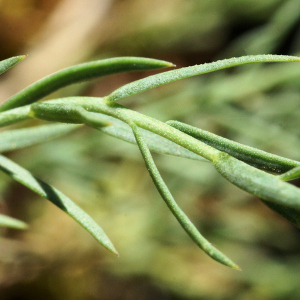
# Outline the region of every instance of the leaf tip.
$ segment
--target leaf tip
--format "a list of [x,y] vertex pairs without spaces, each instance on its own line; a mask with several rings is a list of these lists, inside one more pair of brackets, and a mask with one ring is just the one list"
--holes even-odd
[[109,249],[108,247],[108,251],[109,250],[118,257],[120,257],[119,253],[116,249],[112,243]]

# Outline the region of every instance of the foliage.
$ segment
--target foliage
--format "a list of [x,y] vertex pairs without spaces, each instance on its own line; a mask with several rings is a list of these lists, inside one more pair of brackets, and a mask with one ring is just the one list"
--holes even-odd
[[[275,55],[257,55],[222,60],[212,63],[177,69],[150,76],[123,86],[103,98],[85,97],[72,97],[36,102],[52,92],[64,86],[80,81],[121,72],[153,69],[174,66],[169,62],[143,58],[120,58],[103,60],[79,65],[65,69],[40,80],[8,99],[0,108],[0,126],[6,126],[28,119],[37,119],[68,124],[43,125],[34,127],[3,132],[3,149],[7,151],[43,142],[65,134],[78,128],[78,124],[84,124],[108,134],[129,142],[137,144],[154,184],[168,207],[185,231],[202,250],[218,262],[235,269],[240,268],[205,239],[177,204],[160,174],[154,162],[150,150],[186,158],[210,161],[222,176],[238,187],[258,197],[268,206],[298,227],[300,223],[300,190],[286,181],[300,177],[299,172],[300,162],[275,155],[225,139],[215,135],[176,121],[162,122],[117,104],[116,101],[162,85],[186,78],[219,70],[246,64],[268,62],[298,62],[299,57]],[[115,247],[101,228],[71,200],[55,188],[32,175],[28,171],[4,156],[0,156],[0,167],[2,171],[40,195],[46,198],[67,213],[95,237],[97,241],[112,252],[117,254]],[[25,57],[21,56],[2,61],[0,67],[3,72]]]

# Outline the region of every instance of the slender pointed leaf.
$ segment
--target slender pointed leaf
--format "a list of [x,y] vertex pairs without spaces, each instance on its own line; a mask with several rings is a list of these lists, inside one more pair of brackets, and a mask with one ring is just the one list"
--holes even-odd
[[23,230],[28,228],[28,225],[22,221],[19,220],[6,215],[0,214],[0,227],[8,227],[10,228]]
[[17,56],[9,58],[5,60],[0,61],[0,74],[1,74],[5,72],[16,64],[22,60],[27,56],[25,55],[20,55],[22,56]]
[[[140,130],[150,150],[157,153],[175,156],[185,158],[207,162],[207,160],[200,156],[171,141],[163,137],[152,132],[141,128]],[[101,131],[107,134],[136,145],[136,140],[134,136],[130,127],[126,123],[115,118],[109,116],[103,115],[104,119],[111,123],[111,125],[106,127],[97,128],[97,130]]]
[[265,204],[284,217],[294,224],[295,226],[300,227],[300,189],[279,179],[278,177],[257,169],[225,153],[220,153],[214,160],[213,162],[218,172],[228,180],[235,185],[255,196],[259,197]]
[[172,213],[186,232],[199,247],[207,254],[215,260],[225,265],[235,269],[239,269],[239,267],[221,252],[213,246],[205,239],[189,219],[185,213],[183,212],[174,199],[167,186],[163,180],[158,170],[152,157],[149,149],[144,139],[137,126],[132,122],[131,127],[135,136],[137,143],[145,162],[148,171],[158,191]]
[[173,64],[165,61],[145,58],[131,57],[122,57],[118,58],[107,59],[80,64],[66,68],[43,78],[24,89],[10,98],[0,106],[0,111],[5,111],[17,107],[32,103],[59,89],[68,85],[95,78],[114,74],[123,72],[136,71],[150,70],[173,66]]
[[75,220],[84,228],[101,244],[106,248],[112,252],[118,255],[117,251],[110,240],[105,233],[93,219],[66,196],[58,190],[46,183],[41,180],[36,178],[28,171],[17,164],[13,162],[4,156],[0,155],[0,169],[15,180],[19,182],[35,192],[41,196],[46,198],[65,212],[69,215]]
[[144,78],[125,85],[111,93],[107,98],[110,101],[115,102],[119,100],[138,93],[169,83],[186,78],[219,70],[237,66],[247,64],[253,63],[272,62],[295,62],[300,61],[300,57],[277,55],[256,55],[252,56],[244,56],[236,58],[225,59],[211,63],[182,68],[162,73]]
[[[131,143],[136,144],[136,141],[130,127],[124,122],[118,119],[99,113],[91,112],[84,109],[80,106],[80,103],[72,103],[71,97],[67,99],[45,101],[41,103],[36,103],[31,106],[31,109],[35,117],[50,121],[58,121],[78,123],[84,123],[101,131],[109,135]],[[154,152],[202,161],[208,161],[200,156],[169,140],[163,137],[146,130],[141,129],[149,147]],[[108,126],[103,126],[103,125],[111,124]],[[1,119],[1,112],[0,114],[0,121]],[[102,126],[98,123],[102,123]],[[81,110],[77,109],[81,108]]]
[[280,179],[284,181],[288,181],[293,180],[299,178],[300,178],[300,166],[296,167],[285,173],[279,176],[279,180]]
[[92,127],[104,127],[110,125],[110,123],[106,121],[102,118],[102,114],[97,114],[89,112],[80,106],[68,103],[60,104],[51,103],[47,102],[40,103],[35,103],[31,105],[31,110],[34,116],[35,117],[43,120],[59,122],[66,123],[80,124],[84,124],[88,125]]
[[297,166],[300,166],[300,162],[289,159],[282,157],[248,146],[232,141],[209,132],[177,121],[168,121],[167,124],[209,145],[219,150],[227,153],[234,157],[247,163],[258,168],[268,171],[275,172],[285,172]]
[[5,131],[0,133],[0,152],[10,151],[30,146],[49,141],[67,134],[80,127],[78,125],[52,124],[50,125],[45,125],[28,128],[20,129]]
[[21,121],[32,118],[32,117],[30,114],[30,107],[29,105],[27,106],[20,107],[3,112],[0,112],[0,127],[2,127],[10,125],[18,122]]

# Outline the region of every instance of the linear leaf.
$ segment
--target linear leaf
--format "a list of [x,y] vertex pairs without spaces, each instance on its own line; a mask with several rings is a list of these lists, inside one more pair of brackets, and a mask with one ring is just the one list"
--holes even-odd
[[29,106],[25,106],[12,109],[4,112],[0,112],[0,127],[8,126],[9,125],[31,118],[30,113],[30,106],[28,105]]
[[285,172],[297,166],[300,166],[300,162],[292,160],[282,157],[248,146],[232,141],[209,132],[177,121],[167,121],[166,123],[171,126],[213,147],[219,150],[227,153],[234,157],[260,169],[273,172]]
[[68,103],[60,104],[51,103],[47,102],[43,102],[41,103],[35,103],[31,105],[31,111],[33,116],[43,120],[56,122],[78,124],[84,124],[88,125],[92,127],[101,127],[110,125],[110,123],[106,121],[101,117],[103,115],[89,112],[80,106]]
[[[112,136],[131,143],[136,144],[136,141],[130,127],[125,122],[110,116],[100,113],[91,112],[85,109],[80,106],[83,103],[72,103],[72,98],[51,100],[40,103],[35,103],[31,105],[32,115],[43,120],[76,123],[85,123],[85,124]],[[192,152],[165,138],[146,130],[141,129],[144,137],[145,138],[150,149],[155,152],[165,154],[187,158],[196,160],[207,161],[202,157]],[[92,98],[96,101],[100,99]],[[1,112],[0,114],[0,123],[1,121]],[[81,99],[77,97],[74,99]]]
[[41,79],[14,95],[0,106],[0,111],[5,111],[17,107],[32,103],[59,89],[68,85],[95,78],[115,74],[117,73],[141,70],[150,70],[173,66],[173,64],[165,61],[145,58],[131,57],[121,57],[117,58],[107,59],[80,64],[66,68]]
[[296,226],[300,228],[300,189],[279,179],[278,177],[257,169],[225,153],[220,153],[214,160],[213,162],[217,171],[224,177],[232,183],[251,194],[260,198],[265,204],[291,222]]
[[211,63],[209,63],[182,68],[162,73],[144,78],[125,85],[116,90],[107,97],[108,100],[114,102],[127,97],[150,89],[182,79],[219,70],[237,66],[251,63],[274,62],[295,62],[300,61],[299,57],[292,56],[276,55],[256,55],[252,56],[244,56],[240,57],[221,60]]
[[5,131],[0,133],[0,152],[10,151],[30,146],[45,142],[59,137],[67,134],[73,131],[79,127],[78,125],[54,124],[55,125],[45,125],[28,128],[20,129]]
[[[185,158],[202,161],[208,161],[200,156],[171,141],[159,135],[153,133],[147,130],[141,129],[140,130],[150,150],[158,153],[170,155]],[[102,115],[104,120],[106,120],[112,124],[106,127],[96,128],[96,129],[114,137],[115,137],[133,144],[136,144],[136,140],[134,136],[130,127],[124,122],[110,116]]]
[[13,162],[4,156],[0,155],[0,168],[3,172],[41,196],[46,198],[65,212],[69,215],[75,220],[84,228],[101,244],[106,248],[112,252],[118,255],[117,251],[110,240],[105,233],[93,219],[66,196],[58,190],[46,183],[41,180],[36,178],[28,171],[17,164]]
[[215,260],[225,265],[235,269],[239,269],[240,268],[221,252],[213,246],[205,239],[177,204],[167,186],[163,180],[158,170],[152,157],[149,149],[144,139],[137,126],[132,122],[131,127],[136,139],[138,146],[143,157],[148,171],[158,191],[172,213],[178,221],[182,227],[195,243],[207,254]]
[[19,62],[25,58],[26,58],[26,55],[20,55],[22,56],[17,56],[9,58],[5,60],[0,61],[0,74],[4,73],[5,72]]
[[15,229],[19,229],[23,230],[28,228],[28,225],[22,221],[19,220],[6,215],[0,214],[0,227],[7,227]]
[[288,181],[293,180],[299,178],[300,178],[300,166],[296,167],[285,173],[279,176],[279,180],[280,179],[284,181]]

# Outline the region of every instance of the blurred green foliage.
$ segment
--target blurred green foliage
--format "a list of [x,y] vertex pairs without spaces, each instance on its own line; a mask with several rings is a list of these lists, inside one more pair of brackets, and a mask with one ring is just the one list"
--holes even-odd
[[[96,242],[72,220],[58,210],[1,174],[1,212],[22,220],[31,225],[26,233],[3,229],[0,245],[0,299],[239,299],[299,299],[300,246],[299,231],[255,199],[226,182],[209,164],[160,155],[153,155],[170,189],[180,205],[206,237],[242,266],[243,272],[235,272],[213,262],[192,243],[162,202],[151,181],[136,147],[87,128],[83,128],[68,137],[8,154],[12,159],[61,190],[99,221],[121,254],[118,259],[102,250]],[[147,0],[107,1],[101,24],[95,23],[86,37],[85,58],[137,55],[169,60],[181,67],[233,56],[270,53],[300,55],[299,33],[300,5],[299,0],[242,0],[169,1]],[[242,143],[276,154],[299,160],[300,136],[300,106],[299,89],[300,71],[297,64],[250,65],[181,81],[126,99],[122,103],[138,111],[161,120],[176,119]],[[79,34],[73,23],[62,14],[64,8],[74,12],[78,1],[48,1],[49,5],[42,5],[45,1],[23,1],[1,0],[0,5],[1,42],[0,55],[4,58],[18,54],[32,54],[46,38],[55,39],[56,35],[49,30],[38,29],[58,18],[55,29],[59,34],[68,24],[73,35],[66,36],[62,48]],[[64,89],[57,96],[81,94],[95,96],[101,96],[119,86],[146,74],[131,74],[109,77],[92,85],[84,84]],[[62,49],[56,48],[56,53],[42,53],[51,63],[64,58]],[[26,77],[31,72],[18,74],[18,67],[3,78],[8,82],[16,82],[16,76]],[[91,0],[90,6],[99,9],[101,0]],[[24,28],[18,23],[22,19],[29,29],[24,38]],[[73,48],[73,56],[82,49]],[[6,85],[1,85],[1,94]]]

